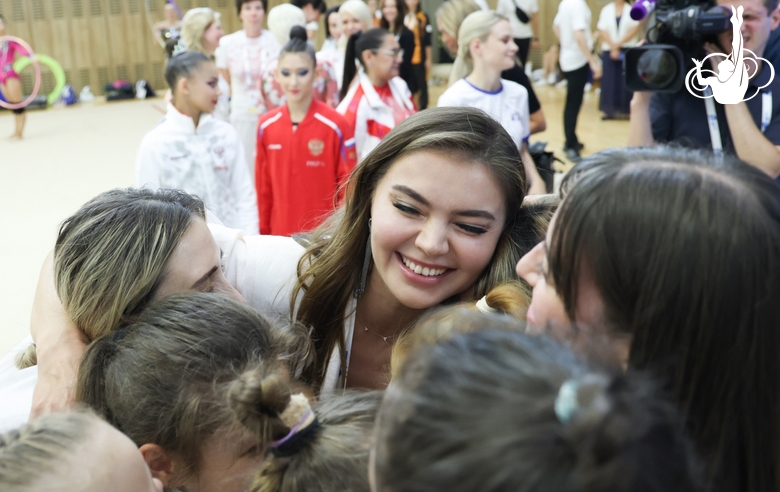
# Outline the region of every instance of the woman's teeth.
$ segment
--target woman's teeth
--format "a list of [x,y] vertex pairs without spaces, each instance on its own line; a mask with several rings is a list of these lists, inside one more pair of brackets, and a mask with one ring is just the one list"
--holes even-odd
[[438,276],[444,273],[448,269],[430,269],[426,267],[422,267],[409,260],[402,255],[402,259],[404,263],[409,269],[413,271],[417,274],[425,276]]

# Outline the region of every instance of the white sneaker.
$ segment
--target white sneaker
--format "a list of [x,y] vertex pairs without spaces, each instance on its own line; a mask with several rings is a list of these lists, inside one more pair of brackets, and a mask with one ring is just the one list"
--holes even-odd
[[550,85],[554,85],[556,82],[556,75],[554,74],[549,74],[547,78],[547,84]]
[[586,93],[590,91],[592,87],[592,84],[588,82],[585,86],[584,88],[584,92]]

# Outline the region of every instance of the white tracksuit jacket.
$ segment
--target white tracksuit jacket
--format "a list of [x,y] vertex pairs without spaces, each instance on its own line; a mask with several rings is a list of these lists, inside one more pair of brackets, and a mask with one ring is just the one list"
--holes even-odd
[[243,230],[247,234],[259,234],[258,209],[255,187],[245,163],[244,148],[235,130],[230,124],[206,114],[201,115],[196,129],[192,119],[169,104],[167,113],[163,120],[143,138],[138,152],[136,169],[137,185],[155,188],[182,189],[202,199],[208,209],[212,212],[227,226]]

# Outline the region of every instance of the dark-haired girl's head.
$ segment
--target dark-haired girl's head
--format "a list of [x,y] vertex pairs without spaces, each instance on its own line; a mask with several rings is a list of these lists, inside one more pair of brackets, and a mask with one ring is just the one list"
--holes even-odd
[[316,77],[316,56],[314,50],[307,42],[307,34],[305,28],[294,25],[290,31],[290,39],[282,49],[275,72],[275,79],[283,91],[287,102],[292,103],[297,103],[311,100],[314,82]]
[[404,0],[380,0],[379,5],[382,16],[380,23],[381,27],[397,35],[405,28],[404,24],[404,20],[408,10]]
[[381,398],[381,392],[350,392],[325,398],[312,407],[308,401],[288,380],[269,370],[266,364],[248,368],[233,384],[227,395],[236,419],[255,434],[259,442],[271,442],[264,462],[255,474],[253,485],[248,490],[252,492],[322,492],[341,491],[368,492],[368,461],[372,430]]
[[341,37],[341,26],[339,20],[339,6],[337,5],[327,9],[325,13],[325,28],[326,38],[337,40]]
[[213,61],[201,52],[185,51],[170,58],[166,67],[165,78],[173,94],[173,103],[181,112],[186,107],[192,107],[203,113],[213,113],[221,92],[218,87],[219,73]]
[[260,465],[264,452],[255,435],[235,425],[227,400],[227,392],[233,382],[249,367],[265,364],[269,370],[285,375],[306,357],[308,339],[304,330],[277,328],[246,305],[214,294],[191,293],[168,297],[150,307],[133,323],[97,340],[89,347],[80,367],[77,385],[77,400],[92,408],[139,446],[154,476],[170,488],[220,492],[244,490],[250,481],[254,469]]
[[313,67],[316,67],[316,54],[314,50],[307,41],[307,34],[306,29],[302,26],[296,25],[291,27],[289,34],[289,40],[283,47],[280,54],[280,60],[286,56],[292,54],[300,54],[307,55],[309,58]]
[[394,77],[398,75],[403,52],[395,36],[385,29],[381,28],[375,28],[363,32],[359,32],[351,35],[347,44],[344,67],[344,81],[341,91],[341,99],[345,98],[350,86],[349,81],[353,80],[357,72],[356,59],[360,62],[368,77],[375,86],[384,86]]
[[242,21],[245,22],[244,15],[251,16],[256,15],[253,11],[258,9],[262,10],[263,17],[260,18],[260,24],[265,14],[268,10],[268,4],[267,0],[235,0],[237,14]]
[[774,352],[780,341],[780,229],[780,189],[770,178],[744,163],[679,148],[609,150],[586,159],[572,171],[563,184],[564,199],[552,223],[546,240],[519,262],[517,270],[535,289],[527,319],[544,329],[593,333],[593,326],[607,326],[607,336],[614,334],[626,341],[629,367],[653,370],[686,413],[690,433],[711,465],[710,480],[727,490],[774,490],[776,486],[778,393],[780,389]]
[[[550,339],[501,330],[490,330],[454,336],[451,340],[417,351],[408,359],[386,391],[376,423],[375,446],[372,463],[374,492],[460,491],[611,492],[692,492],[696,490],[693,460],[672,406],[656,398],[653,384],[642,377],[593,368]],[[496,315],[482,315],[486,324]]]

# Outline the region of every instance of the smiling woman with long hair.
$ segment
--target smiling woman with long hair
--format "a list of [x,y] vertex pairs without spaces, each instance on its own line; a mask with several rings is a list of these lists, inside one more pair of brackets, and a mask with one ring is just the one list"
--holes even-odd
[[[212,223],[210,230],[223,253],[225,279],[259,312],[272,318],[299,322],[311,329],[315,360],[301,372],[303,380],[325,394],[344,387],[383,388],[388,383],[391,349],[397,337],[431,307],[462,300],[478,300],[494,287],[514,278],[514,266],[528,248],[522,234],[536,226],[532,211],[522,205],[527,183],[515,144],[500,124],[479,110],[468,108],[435,108],[416,115],[394,129],[355,170],[347,182],[344,204],[318,228],[305,238],[250,235]],[[48,347],[58,346],[58,339],[74,336],[72,326],[59,319],[38,336],[47,340]],[[65,347],[54,356],[64,365],[80,358],[82,352]],[[58,299],[51,295],[38,307],[43,311],[57,310]],[[64,388],[52,396],[62,406]]]

